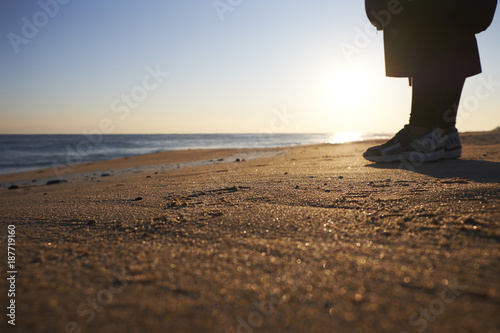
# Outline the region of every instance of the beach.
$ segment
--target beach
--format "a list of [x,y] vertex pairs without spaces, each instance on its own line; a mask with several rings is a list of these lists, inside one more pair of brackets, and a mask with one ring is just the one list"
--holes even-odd
[[[0,176],[1,263],[15,262],[3,273],[12,280],[2,279],[0,301],[5,312],[1,325],[2,332],[367,332],[500,332],[500,135],[499,131],[462,134],[463,158],[422,164],[405,161],[394,164],[373,164],[361,158],[364,151],[375,141],[259,149],[222,149],[171,151],[114,160]],[[8,258],[7,245],[10,230],[15,230],[15,259]],[[15,300],[15,327],[7,308]],[[14,279],[15,296],[8,296]]]

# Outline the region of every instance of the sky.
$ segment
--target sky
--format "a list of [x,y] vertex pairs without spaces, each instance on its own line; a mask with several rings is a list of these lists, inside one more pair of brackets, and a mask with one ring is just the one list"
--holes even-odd
[[[1,0],[0,12],[0,134],[68,134],[91,133],[117,134],[142,133],[327,133],[350,131],[369,133],[395,133],[408,121],[412,93],[407,79],[385,78],[382,33],[377,33],[365,16],[364,1],[296,0],[46,0],[33,1]],[[457,127],[462,131],[490,130],[500,125],[500,20],[497,16],[489,29],[477,36],[484,73],[466,80]]]

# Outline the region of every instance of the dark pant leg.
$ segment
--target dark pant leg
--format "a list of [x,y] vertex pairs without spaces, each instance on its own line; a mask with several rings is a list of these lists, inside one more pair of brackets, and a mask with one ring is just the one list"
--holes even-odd
[[463,88],[465,82],[465,78],[461,78],[459,79],[454,79],[449,81],[444,90],[443,93],[442,103],[439,110],[438,127],[444,129],[450,129],[455,128],[458,109]]
[[423,74],[412,78],[412,103],[410,119],[410,125],[429,128],[433,128],[437,127],[445,129],[455,127],[457,112],[460,99],[465,80],[465,78],[453,78],[455,77],[436,74]]

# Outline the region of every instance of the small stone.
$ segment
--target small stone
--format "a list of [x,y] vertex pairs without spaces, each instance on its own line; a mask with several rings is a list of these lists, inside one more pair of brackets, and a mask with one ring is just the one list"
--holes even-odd
[[12,185],[8,187],[8,190],[12,190],[19,189],[19,186],[16,185]]
[[87,223],[88,226],[91,226],[96,224],[97,223],[96,220],[88,220]]
[[235,162],[240,162],[242,161],[238,158],[236,158]]
[[146,175],[146,178],[150,178],[152,177],[148,175],[147,177]]
[[295,189],[298,189],[299,187],[299,185],[297,185],[296,184]]
[[51,180],[47,181],[46,185],[50,185],[59,184],[67,182],[66,180],[62,180],[58,179],[56,180]]
[[287,172],[283,173],[286,175],[289,173]]
[[221,158],[216,161],[225,161],[223,160],[225,159]]
[[342,176],[337,177],[340,179],[341,179],[345,178]]
[[123,286],[124,285],[122,281],[121,282],[118,278],[114,277],[113,277],[110,282],[109,285],[113,287],[113,288],[117,288],[118,290],[118,288]]
[[100,175],[102,176],[100,177],[109,177],[112,175],[108,173],[104,173]]
[[476,222],[474,218],[470,217],[469,217],[464,220],[464,224],[476,224]]
[[143,198],[139,196],[139,197],[136,198],[132,201],[138,201],[143,200]]

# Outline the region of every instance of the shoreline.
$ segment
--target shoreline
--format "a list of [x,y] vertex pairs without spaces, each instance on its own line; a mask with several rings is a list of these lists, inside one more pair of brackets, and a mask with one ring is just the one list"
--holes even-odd
[[103,174],[113,175],[152,171],[163,171],[177,168],[192,167],[211,164],[221,164],[235,162],[236,159],[243,160],[249,160],[274,156],[279,153],[280,148],[240,149],[228,148],[230,149],[216,149],[176,150],[145,154],[121,158],[104,160],[72,165],[66,165],[59,167],[46,168],[23,172],[0,175],[0,188],[10,185],[28,185],[30,181],[42,182],[52,180],[67,180],[85,177],[89,178],[98,177]]
[[[285,150],[289,148],[315,146],[363,143],[375,145],[384,142],[383,138],[373,140],[356,140],[351,142],[339,143],[324,143],[297,145],[279,147],[261,148],[219,148],[197,149],[187,149],[171,150],[96,161],[82,163],[69,165],[55,165],[51,168],[44,168],[27,171],[4,174],[0,174],[0,189],[9,185],[27,185],[29,181],[47,181],[56,179],[67,180],[73,176],[77,178],[82,177],[96,177],[98,173],[119,172],[117,173],[143,171],[147,168],[158,169],[158,168],[169,169],[175,167],[179,164],[183,167],[191,166],[190,167],[212,163],[214,159],[226,158],[229,159],[252,159],[272,156],[281,150]],[[492,137],[496,137],[499,131],[494,131],[474,132],[468,132],[460,133],[462,139],[466,139],[471,136]]]

